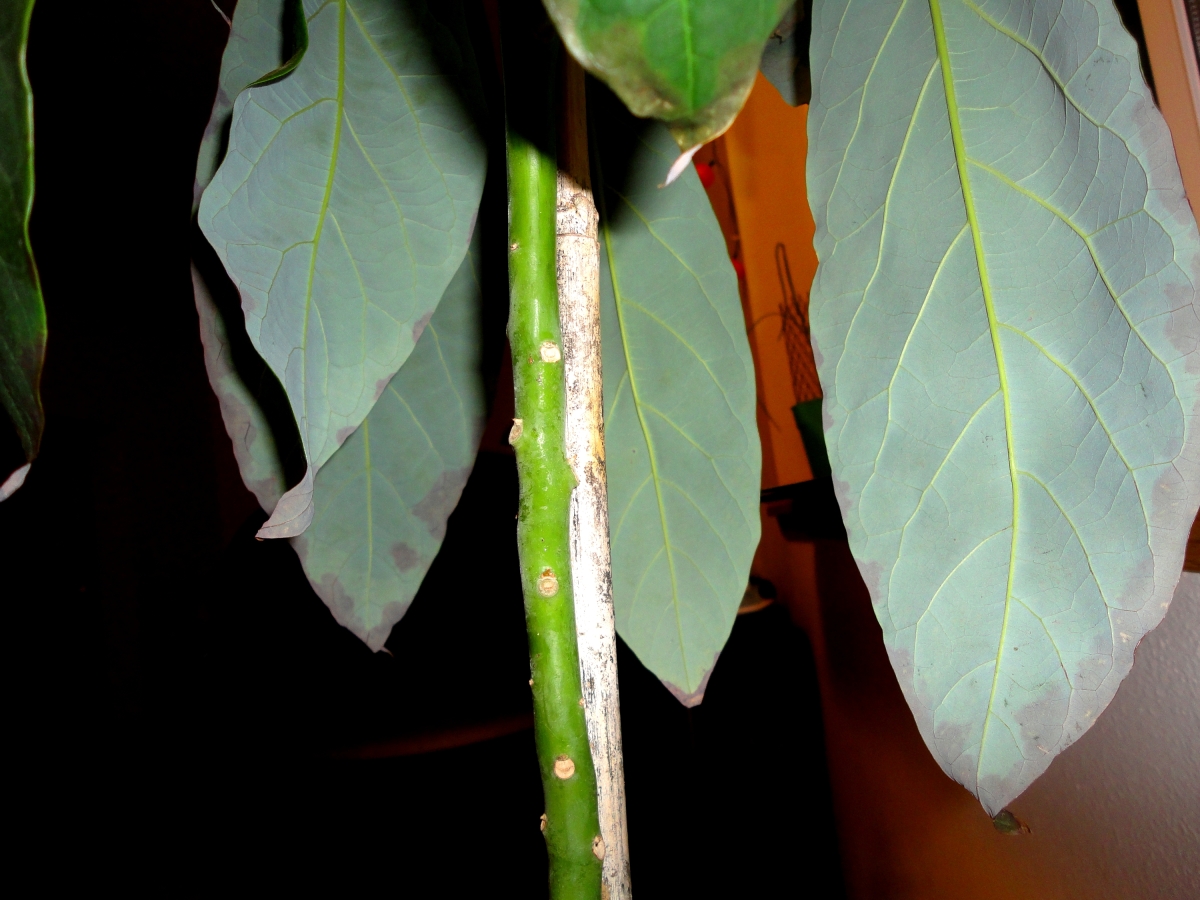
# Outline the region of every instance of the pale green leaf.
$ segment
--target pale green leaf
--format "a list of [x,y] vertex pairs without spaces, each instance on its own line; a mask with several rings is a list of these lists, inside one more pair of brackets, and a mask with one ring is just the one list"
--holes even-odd
[[[439,548],[447,520],[470,470],[483,418],[483,391],[479,368],[479,294],[474,275],[474,252],[465,259],[414,350],[359,428],[316,474],[311,495],[315,516],[309,529],[293,543],[311,583],[338,620],[376,650],[384,643],[392,625],[402,616]],[[206,365],[243,479],[265,510],[272,510],[286,490],[285,466],[279,456],[292,454],[294,429],[281,387],[248,341],[233,297],[217,303],[197,268],[192,269]],[[241,0],[222,65],[221,83],[197,168],[199,190],[211,180],[233,107],[232,97],[288,57],[279,26],[287,12],[283,0]],[[224,277],[208,271],[208,279],[219,293]]]
[[265,74],[251,82],[250,87],[264,86],[275,82],[291,74],[307,52],[309,41],[306,11],[301,0],[288,0],[285,5],[282,32],[283,41],[280,50],[281,62]]
[[[262,406],[269,401],[263,392],[280,390],[274,376],[262,371],[266,365],[252,347],[246,348],[242,317],[220,307],[213,295],[228,283],[223,272],[192,266],[192,277],[206,368],[245,485],[269,514],[287,490],[286,476],[273,430]],[[240,0],[233,14],[229,39],[223,54],[214,105],[200,145],[194,185],[194,207],[198,207],[203,192],[215,174],[225,150],[236,97],[251,84],[282,65],[289,58],[285,26],[289,0]]]
[[[361,426],[317,473],[313,489],[314,520],[304,534],[291,539],[311,584],[337,620],[377,651],[384,643],[393,625],[403,616],[440,547],[448,520],[471,470],[485,418],[485,399],[480,367],[480,293],[477,277],[477,246],[465,259],[406,363],[394,377]],[[240,355],[229,329],[239,325],[224,316],[196,269],[192,268],[205,362],[243,480],[266,511],[273,508],[286,489],[279,444],[264,409],[279,386],[250,348]]]
[[447,523],[472,469],[487,411],[481,372],[481,297],[478,279],[478,247],[466,257],[407,361],[393,378],[365,421],[317,473],[314,495],[315,514],[310,528],[292,541],[312,585],[338,621],[375,650],[381,649],[395,623],[404,615],[442,543]]
[[24,61],[33,0],[13,0],[0,4],[0,400],[11,417],[25,453],[26,464],[10,476],[0,472],[0,502],[20,486],[40,445],[44,422],[39,390],[46,340],[46,320],[38,274],[29,242],[28,225],[33,199],[34,176],[32,95]]
[[235,101],[227,154],[200,202],[199,222],[241,295],[249,336],[283,385],[291,403],[309,466],[303,481],[284,495],[261,534],[275,538],[302,533],[312,519],[314,475],[365,417],[411,350],[465,254],[482,188],[486,151],[471,119],[479,103],[474,63],[458,3],[438,4],[436,11],[420,0],[305,0],[310,46],[294,72],[278,81],[244,90]]
[[665,127],[632,119],[606,92],[593,91],[593,130],[596,135],[595,192],[601,216],[601,289],[605,424],[614,607],[618,631],[634,652],[687,706],[700,702],[711,669],[731,630],[760,534],[758,507],[761,459],[755,415],[755,381],[736,280],[718,224],[693,168],[665,190],[658,185],[676,150]]
[[667,122],[681,150],[692,148],[716,137],[729,127],[751,90],[767,39],[791,4],[791,0],[543,0],[570,53],[589,71],[606,82],[637,116],[658,118]]
[[290,58],[285,17],[287,0],[239,0],[233,14],[229,39],[223,54],[214,105],[200,145],[194,189],[193,206],[198,208],[203,191],[211,181],[224,154],[235,99],[244,89],[278,67]]
[[853,551],[872,594],[891,659],[925,740],[942,766],[996,814],[1096,720],[1129,670],[1137,641],[1162,619],[1179,576],[1187,532],[1197,508],[1197,285],[1200,281],[1200,243],[1165,126],[1140,75],[1136,48],[1108,0],[817,0],[813,20],[809,182],[821,266],[812,293],[813,332],[825,396],[826,442]]

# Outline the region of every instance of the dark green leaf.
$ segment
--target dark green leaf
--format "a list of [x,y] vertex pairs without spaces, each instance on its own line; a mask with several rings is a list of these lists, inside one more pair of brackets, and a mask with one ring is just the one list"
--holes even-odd
[[29,241],[28,224],[34,189],[32,95],[25,67],[25,52],[34,0],[13,0],[0,4],[0,398],[16,426],[27,463],[0,484],[0,501],[19,488],[39,447],[44,425],[39,389],[46,339],[46,321],[39,280]]
[[666,122],[680,149],[689,150],[721,134],[732,122],[752,88],[765,43],[792,0],[545,0],[546,6],[568,48],[587,70],[606,82],[637,116],[658,118]]

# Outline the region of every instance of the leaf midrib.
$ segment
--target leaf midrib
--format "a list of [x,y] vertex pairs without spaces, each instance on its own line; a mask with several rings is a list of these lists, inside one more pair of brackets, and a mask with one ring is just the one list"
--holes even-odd
[[679,0],[680,8],[686,65],[687,95],[689,110],[694,112],[697,106],[696,99],[695,68],[696,64],[690,5],[690,0]]
[[[338,4],[338,36],[336,112],[334,135],[324,194],[319,211],[306,285],[304,313],[301,337],[301,384],[305,386],[302,392],[303,419],[306,436],[309,422],[308,409],[307,347],[309,335],[309,322],[312,306],[316,264],[326,217],[329,209],[340,149],[340,143],[345,104],[344,96],[345,82],[345,27],[347,0],[341,0]],[[313,453],[310,446],[308,452]]]
[[629,344],[617,273],[611,247],[611,235],[605,226],[605,248],[613,283],[614,295],[614,305],[617,311],[618,326],[622,337],[622,349],[625,356],[631,394],[641,430],[648,449],[647,453],[664,540],[664,550],[667,560],[672,592],[672,606],[676,622],[679,645],[686,687],[691,687],[680,611],[678,581],[662,489],[661,477],[658,471],[657,456],[652,437],[643,412],[633,368],[633,362],[629,354]]
[[988,325],[996,360],[1000,389],[1003,401],[1006,441],[1012,493],[1012,531],[1008,572],[1003,614],[992,682],[985,716],[976,768],[976,782],[980,778],[990,724],[995,715],[993,711],[999,683],[1001,663],[1012,606],[1018,530],[1019,498],[1019,479],[1014,451],[1011,400],[1000,335],[1000,325],[994,308],[981,230],[976,212],[950,57],[941,8],[941,0],[928,0],[934,33],[937,55],[942,72],[948,118],[967,220],[971,231]]
[[[655,448],[642,410],[631,358],[617,270],[612,248],[612,238],[608,225],[606,208],[601,210],[600,227],[604,235],[604,249],[608,260],[618,324],[634,408],[647,446],[647,452],[664,541],[664,550],[667,560],[672,592],[671,600],[677,628],[677,633],[686,690],[691,688],[679,603],[678,582],[657,463]],[[598,189],[595,193],[601,204],[605,206],[603,198],[606,191],[601,170],[597,165]]]

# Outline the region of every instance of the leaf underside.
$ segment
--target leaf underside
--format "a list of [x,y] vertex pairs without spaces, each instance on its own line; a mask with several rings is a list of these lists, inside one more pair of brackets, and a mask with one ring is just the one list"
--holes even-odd
[[605,81],[636,115],[666,121],[680,149],[689,149],[717,137],[730,125],[751,90],[767,38],[791,4],[791,0],[676,0],[648,3],[643,0],[543,0],[569,51],[588,71]]
[[[340,623],[375,650],[382,648],[394,624],[404,615],[441,545],[447,522],[471,471],[487,411],[480,371],[481,296],[477,277],[478,247],[465,259],[412,353],[362,424],[316,475],[313,488],[314,517],[305,533],[291,540],[310,583]],[[276,506],[286,487],[276,437],[263,410],[262,392],[250,389],[254,374],[236,368],[226,322],[197,272],[193,270],[206,365],[244,481],[266,511]]]
[[213,109],[201,141],[194,186],[193,213],[197,210],[204,190],[212,180],[225,152],[234,104],[238,95],[255,81],[283,65],[286,59],[285,0],[239,0],[233,14],[229,38],[223,54]]
[[[193,263],[192,276],[207,374],[217,398],[243,481],[265,511],[272,511],[289,486],[277,441],[265,409],[264,387],[273,378],[262,371],[266,364],[253,348],[246,354],[239,369],[234,345],[244,332],[242,317],[220,309],[212,295],[220,290],[223,273],[203,272]],[[211,183],[225,152],[235,99],[244,89],[286,62],[286,0],[240,0],[233,14],[229,39],[223,54],[214,105],[199,148],[194,188],[193,213],[197,211],[204,190]]]
[[[384,644],[392,626],[403,616],[439,549],[448,519],[470,472],[486,412],[480,369],[480,293],[477,277],[477,247],[463,261],[413,351],[361,425],[316,474],[312,487],[313,519],[306,532],[292,541],[311,584],[338,621],[376,650]],[[240,317],[221,312],[199,270],[192,269],[206,365],[244,481],[266,511],[273,510],[288,486],[281,454],[290,452],[289,433],[276,434],[264,410],[281,388],[251,348],[238,353]],[[286,12],[283,0],[242,0],[235,13],[231,38],[223,59],[221,83],[197,168],[198,193],[211,181],[237,93],[284,59],[281,23]]]
[[720,229],[704,191],[692,167],[671,187],[659,189],[662,174],[674,155],[674,143],[663,125],[635,121],[606,91],[592,91],[592,127],[598,145],[594,165],[597,202],[601,218],[601,296],[606,452],[615,618],[618,632],[636,654],[687,706],[699,703],[713,665],[731,630],[760,534],[758,507],[761,459],[756,423],[753,367],[736,282]]
[[[25,66],[25,51],[33,0],[18,0],[0,5],[0,397],[16,428],[28,464],[37,454],[44,425],[39,389],[46,339],[46,321],[39,280],[28,237],[28,223],[34,194],[32,97]],[[23,482],[27,465],[10,479],[0,472],[0,501]]]
[[315,473],[360,424],[411,351],[466,252],[483,184],[486,151],[471,119],[478,109],[478,84],[459,3],[440,3],[435,10],[420,0],[305,0],[310,46],[294,71],[279,81],[245,90],[235,100],[226,156],[200,201],[199,223],[241,294],[249,336],[288,394],[310,468],[304,480],[282,498],[261,536],[288,537],[304,532],[314,513],[311,497]]
[[448,522],[471,472],[486,416],[486,403],[481,375],[481,293],[478,278],[478,247],[467,255],[407,361],[393,378],[365,421],[317,473],[314,494],[315,515],[308,530],[292,540],[311,584],[339,622],[375,650],[381,649],[395,623],[404,615],[441,546]]
[[926,742],[943,768],[996,815],[1096,720],[1129,670],[1137,641],[1162,619],[1179,576],[1186,536],[1197,507],[1196,285],[1200,282],[1200,244],[1166,128],[1140,75],[1137,52],[1109,0],[816,0],[813,17],[809,182],[820,267],[812,295],[813,334],[824,392],[827,445],[853,550],[871,593],[893,665]]

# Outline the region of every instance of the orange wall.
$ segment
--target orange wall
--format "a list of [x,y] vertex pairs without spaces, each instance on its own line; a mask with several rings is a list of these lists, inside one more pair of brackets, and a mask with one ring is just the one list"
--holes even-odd
[[760,74],[746,105],[724,138],[745,273],[745,296],[751,346],[761,371],[772,376],[760,380],[760,426],[764,424],[764,487],[796,483],[812,477],[791,408],[797,401],[792,386],[779,308],[783,298],[775,264],[775,245],[782,241],[787,247],[795,288],[806,297],[818,264],[813,247],[814,224],[806,201],[805,174],[807,107],[790,108]]

